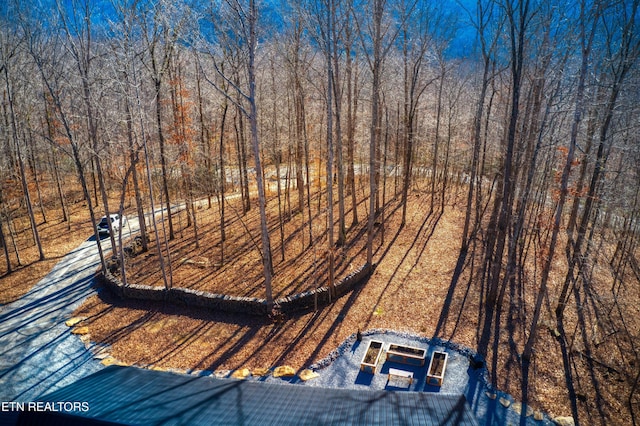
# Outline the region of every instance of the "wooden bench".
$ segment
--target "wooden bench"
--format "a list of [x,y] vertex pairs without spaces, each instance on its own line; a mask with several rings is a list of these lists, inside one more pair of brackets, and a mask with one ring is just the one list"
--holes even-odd
[[391,380],[392,376],[397,377],[408,379],[410,386],[413,382],[413,372],[398,369],[392,368],[390,368],[388,374],[388,382]]

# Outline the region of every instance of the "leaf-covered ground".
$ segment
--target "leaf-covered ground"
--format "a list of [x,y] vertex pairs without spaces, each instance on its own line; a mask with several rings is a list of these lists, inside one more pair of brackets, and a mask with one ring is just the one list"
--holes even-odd
[[[400,227],[401,207],[397,199],[386,204],[384,226],[376,226],[374,261],[378,267],[367,282],[329,307],[288,317],[277,323],[258,318],[147,303],[115,300],[107,294],[91,299],[77,314],[92,317],[89,322],[92,338],[110,344],[116,359],[132,364],[215,370],[251,369],[289,364],[300,370],[326,355],[357,329],[390,329],[446,338],[471,348],[478,346],[483,310],[483,289],[477,277],[469,272],[480,262],[480,254],[467,256],[463,273],[455,283],[452,279],[458,258],[463,213],[459,205],[462,196],[452,193],[444,212],[429,212],[430,196],[416,191],[410,197],[406,226]],[[264,297],[262,271],[258,249],[260,236],[256,208],[244,217],[237,210],[227,209],[227,238],[221,262],[219,218],[216,206],[208,209],[206,204],[198,210],[199,248],[195,246],[193,229],[182,226],[171,246],[174,285],[196,288],[218,293]],[[581,414],[586,417],[602,417],[607,424],[627,424],[629,417],[624,397],[629,394],[636,367],[632,357],[611,356],[613,345],[617,353],[632,349],[628,340],[611,338],[597,328],[595,318],[587,318],[584,337],[579,331],[574,305],[568,309],[567,322],[571,340],[571,365]],[[318,212],[312,205],[314,246],[309,248],[307,212],[286,217],[283,229],[285,247],[282,261],[277,202],[273,197],[269,212],[275,273],[273,294],[278,297],[326,284],[327,272],[326,212]],[[533,276],[525,280],[517,315],[508,309],[515,303],[509,296],[501,318],[500,335],[489,345],[487,359],[497,387],[518,397],[522,397],[521,354],[528,325],[509,323],[530,320],[537,284]],[[527,385],[531,405],[557,416],[571,414],[560,346],[554,336],[554,326],[546,309],[544,314]],[[361,202],[358,214],[360,224],[349,229],[345,246],[335,249],[337,279],[365,261],[366,223],[366,205]],[[130,281],[162,286],[156,255],[153,250],[130,261]],[[627,327],[637,323],[639,316],[633,303],[625,303]],[[590,358],[585,357],[583,340],[601,339],[597,346],[590,345]],[[610,320],[605,329],[619,325],[620,318]],[[182,213],[178,223],[186,224],[186,214]],[[562,271],[562,260],[558,256],[558,270]],[[347,212],[347,224],[351,225],[351,214]]]
[[[215,370],[252,369],[289,364],[299,370],[326,356],[356,330],[389,329],[445,338],[476,349],[483,319],[483,288],[477,274],[470,274],[480,263],[480,251],[467,257],[464,270],[457,281],[452,280],[458,259],[463,216],[463,187],[458,195],[452,192],[444,213],[429,213],[430,196],[416,191],[411,194],[406,226],[400,227],[401,209],[397,200],[386,204],[384,226],[376,226],[374,261],[378,264],[371,278],[356,290],[317,312],[304,312],[273,322],[266,319],[144,302],[118,300],[105,290],[91,298],[74,314],[89,318],[82,324],[88,326],[92,340],[109,344],[112,356],[128,364]],[[625,278],[622,289],[624,300],[611,296],[611,279],[606,262],[601,260],[593,266],[594,286],[587,301],[581,293],[581,310],[573,301],[567,309],[565,331],[568,336],[570,363],[581,418],[597,424],[632,424],[628,399],[638,370],[636,351],[640,326],[640,285],[633,275]],[[221,261],[219,212],[215,199],[210,209],[205,201],[197,211],[199,249],[195,245],[193,226],[188,228],[185,211],[175,214],[176,239],[170,243],[174,286],[186,286],[214,292],[264,297],[256,207],[242,216],[239,202],[230,200],[227,210],[227,239]],[[312,205],[314,245],[309,249],[308,211],[292,213],[284,222],[284,261],[281,250],[277,198],[272,196],[269,209],[275,277],[273,294],[277,297],[326,284],[327,274],[326,210],[318,212],[316,204]],[[553,415],[571,415],[561,350],[549,312],[562,280],[564,259],[559,254],[527,382],[530,405]],[[538,277],[532,268],[518,297],[507,296],[497,339],[493,336],[486,356],[497,387],[520,399],[522,395],[521,354],[533,309]],[[358,213],[359,225],[351,227],[351,212],[347,212],[347,244],[334,250],[339,279],[365,260],[366,205],[361,202]],[[90,223],[76,219],[72,233],[65,233],[66,225],[53,223],[43,239],[50,262],[90,237]],[[51,263],[31,261],[29,265],[0,278],[0,295],[7,302],[23,293],[49,270]],[[149,252],[128,260],[128,280],[162,286],[156,249],[153,244]],[[603,260],[610,248],[601,246]],[[638,396],[630,401],[638,409]]]

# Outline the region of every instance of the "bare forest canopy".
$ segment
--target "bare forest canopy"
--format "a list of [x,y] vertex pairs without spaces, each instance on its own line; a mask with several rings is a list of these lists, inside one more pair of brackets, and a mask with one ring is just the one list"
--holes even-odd
[[[482,306],[478,316],[477,350],[484,355],[494,351],[492,338],[506,317],[517,321],[521,331],[516,355],[525,384],[543,323],[556,333],[575,419],[580,417],[571,364],[578,327],[599,329],[598,340],[614,337],[625,350],[616,355],[633,371],[640,372],[640,336],[624,322],[639,313],[625,301],[637,300],[640,277],[638,258],[640,199],[639,83],[640,17],[637,0],[492,0],[437,2],[422,0],[213,1],[143,0],[6,0],[0,6],[0,103],[0,245],[7,275],[21,262],[15,224],[21,219],[44,260],[37,226],[47,210],[65,222],[71,201],[82,199],[94,224],[105,214],[120,212],[140,221],[139,247],[157,256],[165,288],[173,286],[170,244],[176,237],[178,212],[183,212],[196,246],[203,239],[217,239],[219,264],[234,261],[224,256],[227,223],[234,220],[259,261],[262,297],[273,305],[274,239],[285,245],[285,223],[292,214],[303,218],[301,228],[290,232],[326,264],[326,285],[333,286],[340,248],[356,235],[362,242],[361,263],[376,264],[388,200],[394,198],[404,226],[408,199],[421,192],[425,214],[445,211],[453,186],[464,193],[455,207],[465,216],[458,235],[450,242],[460,252],[453,283],[470,267],[482,285]],[[112,253],[107,256],[95,231],[103,266],[118,269],[126,281],[123,234],[111,232]],[[625,375],[624,409],[637,423],[640,373]],[[216,235],[198,234],[199,202],[219,210]],[[242,220],[255,212],[255,229]],[[514,313],[515,299],[525,306]],[[587,340],[580,352],[590,354]],[[442,319],[449,315],[445,301]]]

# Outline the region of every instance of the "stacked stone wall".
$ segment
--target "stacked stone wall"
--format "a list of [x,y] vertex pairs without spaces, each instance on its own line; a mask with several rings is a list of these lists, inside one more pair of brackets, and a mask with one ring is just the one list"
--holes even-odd
[[[224,295],[177,287],[167,290],[163,288],[136,284],[123,285],[119,278],[108,271],[103,271],[102,276],[104,284],[120,298],[156,301],[166,301],[171,303],[208,309],[214,311],[221,311],[254,315],[267,315],[267,304],[265,299]],[[326,286],[274,300],[274,304],[282,313],[290,313],[308,310],[328,305],[334,300],[350,292],[371,274],[373,267],[369,264],[365,264],[337,282],[334,287],[335,297],[330,297],[330,289]]]

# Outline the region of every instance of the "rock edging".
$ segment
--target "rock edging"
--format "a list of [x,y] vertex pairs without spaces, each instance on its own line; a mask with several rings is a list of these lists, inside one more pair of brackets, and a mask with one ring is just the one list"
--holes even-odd
[[[119,278],[107,270],[103,270],[100,276],[103,284],[120,298],[155,301],[167,301],[172,303],[203,308],[212,310],[263,316],[268,315],[266,299],[217,294],[185,288],[175,287],[168,290],[158,287],[136,284],[123,285]],[[351,291],[371,274],[374,268],[371,264],[365,263],[354,271],[337,282],[334,286],[334,294],[332,298],[328,285],[275,300],[274,305],[283,313],[291,313],[311,309],[317,305],[318,307],[328,305],[333,301]]]

